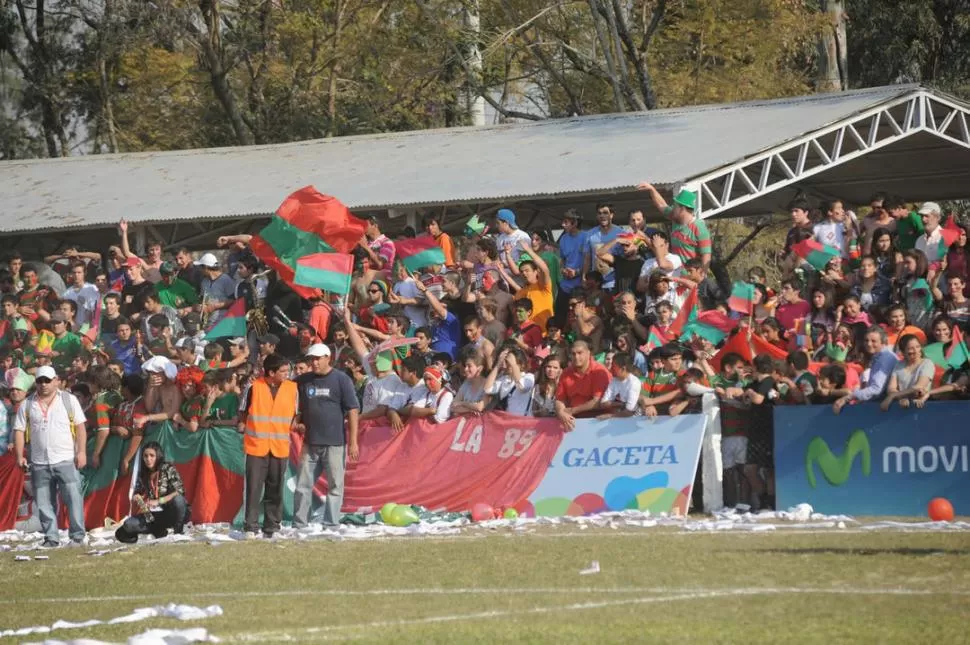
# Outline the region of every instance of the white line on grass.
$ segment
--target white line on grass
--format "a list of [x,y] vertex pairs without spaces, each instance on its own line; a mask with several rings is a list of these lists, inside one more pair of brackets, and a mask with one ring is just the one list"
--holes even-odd
[[[394,588],[357,590],[345,589],[297,589],[266,591],[183,591],[177,592],[178,597],[219,599],[323,596],[340,597],[380,596],[491,595],[518,594],[531,595],[554,594],[670,594],[719,593],[723,591],[756,594],[760,593],[771,594],[791,593],[869,595],[906,595],[917,596],[940,595],[970,595],[970,590],[917,589],[897,588],[850,588],[754,587],[737,589],[650,587],[531,587],[527,588]],[[170,600],[174,594],[136,594],[136,595],[61,597],[0,599],[0,605],[35,603],[40,604],[70,602],[97,602],[159,600]]]
[[[225,637],[230,641],[250,641],[309,640],[330,640],[334,632],[346,630],[364,630],[385,627],[418,625],[486,619],[519,615],[529,615],[568,611],[574,611],[640,604],[660,603],[735,595],[735,590],[718,591],[682,594],[674,596],[664,596],[546,606],[527,609],[499,610],[461,614],[434,616],[422,618],[312,627],[296,630],[295,634],[284,631],[246,633]],[[353,638],[353,635],[337,635],[338,639]]]
[[[320,626],[302,628],[292,631],[270,631],[235,634],[224,638],[231,642],[302,641],[315,640],[348,640],[357,638],[360,634],[340,634],[344,631],[369,630],[375,628],[469,621],[502,617],[551,613],[563,611],[576,611],[633,605],[698,600],[738,595],[823,594],[917,596],[942,595],[970,595],[970,590],[946,591],[902,589],[889,589],[761,588],[676,590],[660,588],[652,590],[644,589],[603,589],[594,591],[609,592],[649,592],[667,595],[536,607],[528,609],[494,610],[482,612],[433,616],[420,618]],[[583,592],[579,590],[555,589],[542,591],[521,589],[495,590],[426,590],[434,593],[445,591],[458,592],[512,593]],[[373,590],[382,593],[392,590]]]

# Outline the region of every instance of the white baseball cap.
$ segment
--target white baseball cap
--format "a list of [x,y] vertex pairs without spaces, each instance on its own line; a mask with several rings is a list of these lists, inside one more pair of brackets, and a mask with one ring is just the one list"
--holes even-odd
[[52,380],[57,379],[57,374],[53,367],[47,365],[38,367],[34,376],[35,379],[42,378],[48,378]]
[[942,212],[941,208],[939,204],[935,202],[924,202],[919,209],[918,214],[922,215],[934,213],[938,214]]
[[322,343],[317,343],[312,345],[306,350],[305,355],[309,357],[316,357],[331,356],[331,352],[328,346]]
[[248,340],[244,337],[235,337],[228,340],[229,344],[234,345],[244,345],[247,341]]
[[198,260],[193,263],[196,265],[203,266],[209,268],[216,268],[219,264],[218,260],[214,254],[210,253],[205,253]]

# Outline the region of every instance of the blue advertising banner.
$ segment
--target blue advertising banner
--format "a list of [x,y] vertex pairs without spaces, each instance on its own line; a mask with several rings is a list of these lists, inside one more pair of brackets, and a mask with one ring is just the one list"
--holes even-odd
[[706,424],[706,415],[686,415],[677,417],[658,417],[651,420],[645,417],[614,418],[607,421],[591,419],[577,420],[575,429],[565,435],[544,478],[530,498],[536,516],[581,515],[598,512],[631,509],[686,514]]
[[949,499],[957,514],[970,513],[970,431],[967,424],[968,402],[948,401],[930,403],[923,409],[904,410],[895,406],[888,412],[882,412],[877,404],[846,406],[838,416],[833,413],[830,406],[779,406],[774,409],[776,495],[779,509],[807,502],[818,512],[834,514],[925,516],[928,502],[936,496]]

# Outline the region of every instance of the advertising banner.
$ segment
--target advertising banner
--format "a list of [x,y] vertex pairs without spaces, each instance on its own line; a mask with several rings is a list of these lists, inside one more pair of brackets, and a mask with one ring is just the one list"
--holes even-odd
[[[607,510],[641,509],[656,512],[686,512],[706,423],[704,415],[578,421],[574,430],[565,434],[558,419],[522,417],[491,411],[482,415],[466,415],[437,425],[424,420],[412,421],[399,433],[377,421],[361,424],[359,461],[347,464],[343,511],[348,512],[375,510],[387,502],[417,504],[433,510],[465,511],[481,501],[499,509],[512,507],[525,515],[581,515]],[[160,441],[166,456],[181,473],[195,523],[240,521],[245,465],[241,436],[233,429],[212,429],[191,433],[177,430],[167,423],[151,427],[145,439]],[[128,441],[111,435],[102,451],[100,468],[87,467],[82,473],[87,527],[102,526],[105,518],[119,519],[131,512],[129,499],[134,463],[127,474],[120,466]],[[24,477],[10,456],[0,460],[0,530],[13,527],[24,486]],[[302,438],[294,433],[284,496],[284,516],[289,518]],[[315,485],[319,504],[326,493],[325,475]]]
[[578,420],[575,429],[565,435],[544,477],[530,499],[535,515],[580,515],[604,511],[618,511],[630,509],[686,514],[705,429],[705,415],[685,415],[677,417],[629,417],[599,421],[590,419]]
[[968,403],[958,401],[928,403],[925,408],[904,410],[895,406],[888,412],[882,412],[877,404],[847,406],[836,416],[830,406],[778,406],[774,411],[776,490],[779,509],[806,502],[819,512],[831,514],[925,516],[928,502],[935,497],[947,497],[959,515],[970,510],[970,432],[967,425]]

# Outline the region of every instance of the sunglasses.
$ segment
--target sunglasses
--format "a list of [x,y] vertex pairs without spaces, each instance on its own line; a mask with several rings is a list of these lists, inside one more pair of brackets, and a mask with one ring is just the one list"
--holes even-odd
[[52,379],[51,379],[47,377],[40,377],[35,379],[36,384],[48,384],[52,382]]
[[381,290],[377,289],[369,289],[368,292],[371,293],[381,293]]

